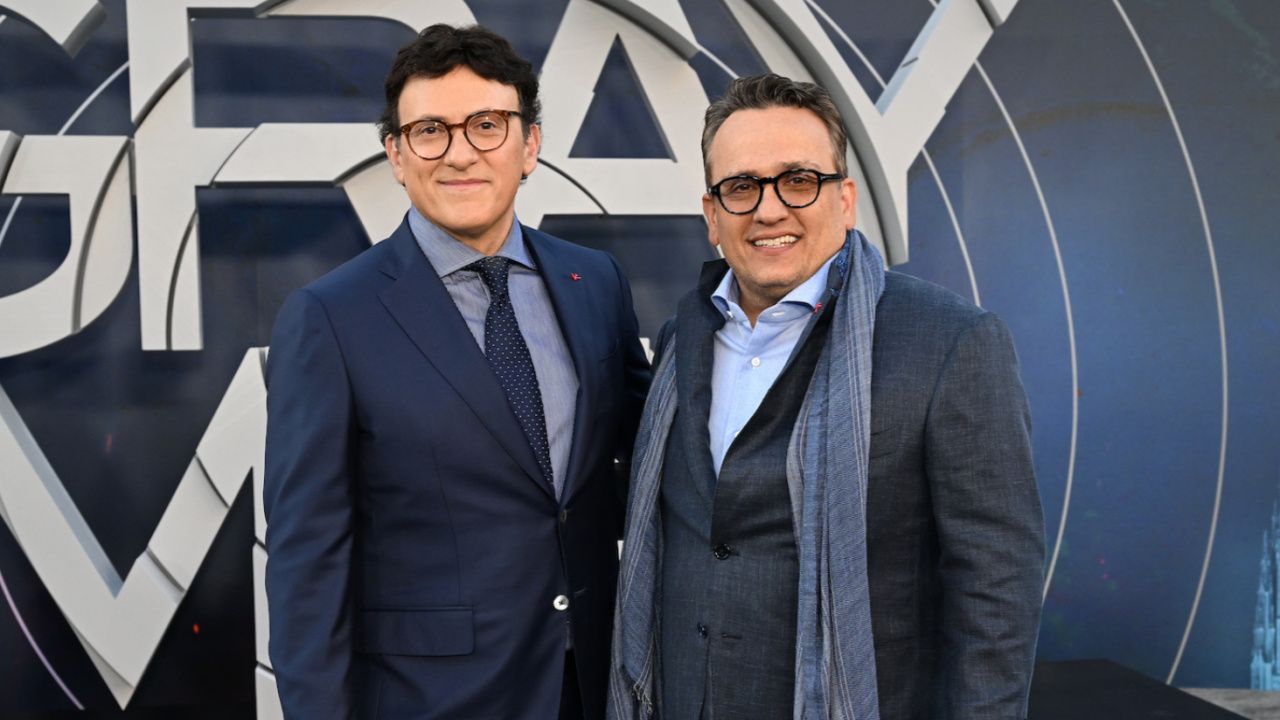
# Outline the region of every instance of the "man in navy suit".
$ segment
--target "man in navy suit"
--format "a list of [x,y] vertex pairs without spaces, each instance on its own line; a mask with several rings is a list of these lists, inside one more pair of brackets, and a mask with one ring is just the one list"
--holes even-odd
[[412,204],[405,220],[389,238],[287,298],[276,322],[268,369],[268,428],[265,490],[271,658],[287,718],[490,718],[495,719],[602,718],[622,510],[617,471],[625,468],[650,376],[626,280],[613,258],[519,225],[513,205],[521,180],[535,169],[540,141],[537,76],[506,40],[482,28],[435,25],[399,51],[386,82],[387,109],[379,124],[387,155]]

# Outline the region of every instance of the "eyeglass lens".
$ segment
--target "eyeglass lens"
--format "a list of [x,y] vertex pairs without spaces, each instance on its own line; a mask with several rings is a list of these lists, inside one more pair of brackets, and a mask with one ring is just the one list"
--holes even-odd
[[[463,126],[465,137],[477,151],[492,151],[502,145],[506,138],[508,130],[508,120],[504,114],[490,111],[478,113],[467,118]],[[423,120],[412,126],[407,134],[411,149],[417,154],[425,159],[435,159],[441,157],[446,153],[451,142],[450,126],[435,120]]]

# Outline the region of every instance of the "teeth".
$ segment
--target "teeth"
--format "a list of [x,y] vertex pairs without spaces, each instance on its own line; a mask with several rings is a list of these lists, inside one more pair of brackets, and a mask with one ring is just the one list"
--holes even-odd
[[756,247],[781,247],[795,243],[799,239],[793,235],[787,235],[775,238],[771,238],[758,240],[751,243]]

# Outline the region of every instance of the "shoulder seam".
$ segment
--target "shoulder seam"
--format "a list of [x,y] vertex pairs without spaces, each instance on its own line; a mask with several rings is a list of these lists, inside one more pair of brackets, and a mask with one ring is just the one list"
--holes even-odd
[[926,409],[925,418],[926,425],[933,411],[937,399],[939,386],[943,377],[951,365],[957,350],[964,339],[978,326],[990,320],[999,317],[994,313],[978,306],[980,312],[956,332],[938,370],[932,385],[929,402]]

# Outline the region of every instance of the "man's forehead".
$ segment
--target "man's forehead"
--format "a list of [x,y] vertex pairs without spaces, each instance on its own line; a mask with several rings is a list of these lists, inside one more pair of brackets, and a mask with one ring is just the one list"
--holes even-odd
[[488,109],[517,109],[518,92],[514,86],[479,76],[467,66],[459,66],[441,76],[414,75],[407,80],[400,94],[400,106],[402,111],[420,113],[424,116],[441,117],[447,115],[459,115],[458,119],[476,111]]
[[787,170],[801,168],[826,169],[833,160],[830,135],[821,119],[814,112],[786,106],[736,111],[727,118],[716,133],[709,148],[708,161],[712,173],[718,177],[741,175],[771,176]]
[[780,159],[756,162],[729,162],[724,164],[722,170],[714,166],[713,171],[718,172],[720,176],[729,177],[743,175],[761,177],[771,177],[794,169],[823,169],[830,161],[829,153],[827,157],[810,159]]

